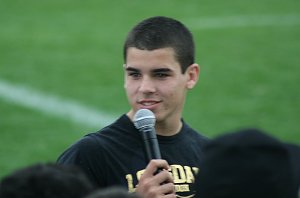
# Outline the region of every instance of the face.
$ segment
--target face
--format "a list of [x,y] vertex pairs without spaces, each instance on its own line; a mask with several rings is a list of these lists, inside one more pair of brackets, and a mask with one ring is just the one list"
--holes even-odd
[[125,72],[125,82],[124,86],[126,91],[129,102],[132,108],[127,115],[132,119],[137,110],[142,108],[151,110],[156,116],[157,123],[170,121],[171,122],[180,122],[182,111],[184,105],[185,97],[187,89],[193,88],[196,83],[198,78],[199,68],[197,64],[190,65],[186,72],[182,74],[180,65],[175,58],[173,48],[163,48],[149,51],[147,50],[142,50],[132,47],[127,50],[127,60],[124,66]]

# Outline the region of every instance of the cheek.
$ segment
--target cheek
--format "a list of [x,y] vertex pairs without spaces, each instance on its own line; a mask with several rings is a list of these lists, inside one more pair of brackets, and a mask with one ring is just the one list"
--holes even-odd
[[170,85],[168,86],[160,86],[160,94],[165,98],[169,100],[169,102],[174,101],[175,101],[180,97],[182,90],[181,92],[181,87]]
[[135,93],[138,87],[137,83],[132,83],[129,81],[125,81],[124,86],[124,88],[128,96],[130,96]]
[[164,91],[163,94],[166,95],[164,96],[169,98],[170,102],[172,101],[172,103],[178,103],[180,104],[185,97],[185,89],[186,91],[185,86],[184,88],[182,84],[175,84],[177,85],[167,87]]
[[176,82],[171,83],[167,84],[164,86],[160,86],[160,87],[162,91],[162,93],[168,94],[170,97],[177,96],[181,94],[185,88],[185,85],[181,82],[176,81]]

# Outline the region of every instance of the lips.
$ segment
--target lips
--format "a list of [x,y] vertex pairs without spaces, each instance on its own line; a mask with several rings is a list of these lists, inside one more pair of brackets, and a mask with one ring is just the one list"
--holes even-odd
[[156,104],[156,102],[143,102],[139,103],[142,104],[144,106],[150,106]]
[[148,108],[153,107],[162,101],[155,100],[143,99],[144,100],[140,100],[139,99],[138,104],[142,106],[142,108]]

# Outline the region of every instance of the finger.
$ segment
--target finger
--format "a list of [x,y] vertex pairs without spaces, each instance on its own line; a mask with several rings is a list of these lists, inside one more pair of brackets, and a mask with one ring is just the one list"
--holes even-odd
[[163,184],[158,188],[159,194],[164,195],[170,194],[174,194],[175,196],[175,187],[173,183],[165,183]]
[[176,198],[176,194],[175,193],[173,194],[167,194],[162,197],[166,198]]
[[[175,191],[174,184],[170,183],[166,183],[168,184],[165,184],[157,186],[153,186],[146,191],[145,190],[142,194],[146,197],[151,197],[149,198],[158,197],[163,197],[167,195],[172,195],[169,197],[174,197],[175,193]],[[138,192],[141,193],[141,191]],[[148,196],[145,196],[146,195]]]
[[173,183],[173,178],[170,173],[166,170],[163,170],[154,176],[154,180],[159,184],[166,183]]
[[169,166],[169,165],[166,160],[158,159],[154,159],[156,160],[151,160],[147,166],[143,175],[145,175],[147,177],[153,176],[157,171],[159,169],[163,169],[168,170]]

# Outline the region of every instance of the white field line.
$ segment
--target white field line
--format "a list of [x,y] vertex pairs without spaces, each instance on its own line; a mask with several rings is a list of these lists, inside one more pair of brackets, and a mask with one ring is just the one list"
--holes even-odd
[[291,14],[287,15],[252,15],[230,16],[219,17],[211,18],[213,17],[203,18],[193,18],[184,20],[191,28],[197,30],[216,29],[231,28],[240,27],[244,27],[267,26],[295,26],[300,25],[300,15],[298,14]]
[[[109,124],[114,120],[113,116],[105,114],[106,113],[93,110],[92,108],[86,107],[74,101],[63,99],[53,95],[45,94],[36,90],[23,86],[18,85],[14,85],[10,83],[0,79],[0,98],[14,104],[27,107],[47,114],[52,115],[73,121],[73,122],[83,124],[94,127],[103,127]],[[2,116],[4,116],[6,112],[1,112]]]

